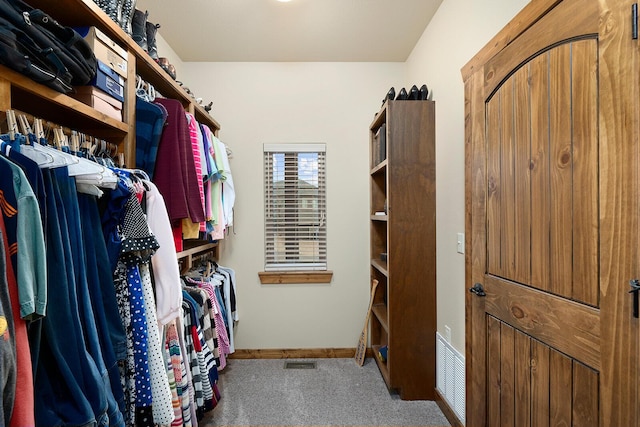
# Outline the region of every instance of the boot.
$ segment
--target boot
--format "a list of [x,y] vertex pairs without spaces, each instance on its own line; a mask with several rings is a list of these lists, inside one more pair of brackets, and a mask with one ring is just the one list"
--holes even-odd
[[121,15],[119,25],[125,32],[126,34],[131,35],[132,33],[132,22],[133,16],[135,9],[136,4],[136,0],[124,0],[122,4],[121,11]]
[[157,49],[156,36],[158,28],[160,28],[160,24],[154,24],[148,21],[146,23],[146,31],[148,51],[149,54],[153,60],[158,60],[158,53]]
[[119,15],[123,0],[93,0],[112,20],[116,23],[120,22],[119,21]]
[[147,21],[148,13],[147,11],[143,12],[137,9],[136,8],[133,15],[132,24],[132,38],[144,51],[148,51],[147,37],[146,26]]

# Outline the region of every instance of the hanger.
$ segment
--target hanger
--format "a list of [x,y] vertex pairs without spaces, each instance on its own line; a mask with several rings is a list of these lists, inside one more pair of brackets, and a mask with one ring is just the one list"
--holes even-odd
[[150,83],[146,82],[138,75],[136,77],[136,95],[145,101],[150,102],[154,101],[156,97],[156,91],[154,87]]
[[15,111],[9,109],[6,113],[7,116],[8,132],[10,140],[13,141],[16,139],[16,135],[18,131],[18,125],[16,120]]
[[[35,141],[39,141],[40,143],[21,145],[20,152],[36,162],[39,167],[48,168],[54,168],[62,166],[66,166],[74,163],[73,157],[46,145],[46,141],[42,125],[41,119],[34,119],[34,129],[32,129],[25,115],[19,115],[17,122],[19,122],[24,132],[33,137]],[[59,138],[58,132],[62,129],[54,129],[54,134]],[[12,111],[12,120],[15,120],[15,112]],[[24,138],[26,140],[31,138]]]

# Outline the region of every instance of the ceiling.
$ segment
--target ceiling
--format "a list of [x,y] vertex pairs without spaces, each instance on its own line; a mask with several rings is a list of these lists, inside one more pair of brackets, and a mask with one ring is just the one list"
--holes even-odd
[[442,0],[293,0],[287,3],[269,0],[137,0],[136,8],[149,11],[149,21],[161,25],[159,32],[184,62],[309,62],[405,62]]

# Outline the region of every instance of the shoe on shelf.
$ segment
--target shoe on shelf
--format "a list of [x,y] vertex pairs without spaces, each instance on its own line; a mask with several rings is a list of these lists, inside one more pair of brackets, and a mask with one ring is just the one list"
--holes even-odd
[[132,24],[132,37],[135,42],[146,52],[148,51],[146,23],[147,23],[148,13],[147,11],[143,12],[137,9],[136,8],[133,15]]
[[387,93],[387,94],[383,100],[382,103],[386,102],[388,100],[394,100],[396,95],[394,86],[393,88],[392,86]]
[[158,55],[156,39],[157,30],[160,28],[160,24],[154,24],[148,21],[146,23],[146,33],[148,49],[149,54],[153,60],[158,60]]
[[132,22],[133,16],[135,12],[135,6],[136,0],[122,0],[120,21],[118,23],[120,27],[124,30],[127,35],[132,35]]
[[419,100],[419,95],[420,95],[418,87],[415,85],[413,85],[410,90],[408,94],[408,100]]
[[425,84],[423,84],[420,89],[419,98],[421,100],[427,100],[428,98],[429,91],[427,85]]
[[402,88],[395,98],[395,100],[407,100],[408,98],[408,93],[407,93],[405,88]]
[[[156,61],[161,68],[174,80],[176,80],[176,70],[173,64],[170,63],[166,57],[161,57],[156,60]],[[182,86],[182,82],[178,82],[179,85]],[[184,85],[183,88],[185,88]]]

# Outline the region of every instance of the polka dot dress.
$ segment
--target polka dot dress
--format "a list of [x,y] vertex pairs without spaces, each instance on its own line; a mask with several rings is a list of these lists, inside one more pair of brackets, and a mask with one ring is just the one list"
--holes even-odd
[[152,410],[154,423],[158,425],[170,425],[174,419],[174,414],[172,402],[172,394],[169,385],[165,363],[163,357],[163,348],[157,321],[155,309],[155,301],[148,262],[140,265],[140,272],[142,280],[142,288],[147,315],[148,341],[148,361],[150,373],[153,402]]
[[127,281],[127,267],[119,259],[114,275],[114,284],[119,313],[126,332],[126,358],[118,363],[122,387],[125,395],[125,423],[129,426],[135,425],[135,408],[136,398],[135,375],[135,365],[133,343],[133,332],[131,326],[131,315],[129,301],[129,289]]
[[135,368],[134,376],[135,382],[135,426],[140,427],[152,427],[154,423],[152,409],[153,398],[151,376],[149,369],[149,349],[148,310],[155,310],[155,306],[146,307],[143,289],[143,280],[140,274],[140,265],[148,262],[151,256],[159,246],[157,241],[150,231],[143,212],[136,195],[132,192],[125,206],[123,219],[119,228],[121,239],[121,249],[119,261],[126,265],[126,278],[129,294],[129,308],[131,320],[131,338],[133,345],[133,356]]
[[151,406],[153,401],[151,389],[151,383],[148,365],[148,332],[146,318],[146,312],[143,295],[142,284],[139,272],[138,265],[128,265],[127,272],[127,280],[129,287],[131,320],[133,335],[135,370],[136,394],[136,406]]

